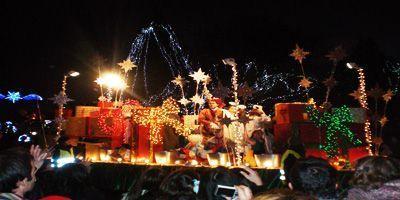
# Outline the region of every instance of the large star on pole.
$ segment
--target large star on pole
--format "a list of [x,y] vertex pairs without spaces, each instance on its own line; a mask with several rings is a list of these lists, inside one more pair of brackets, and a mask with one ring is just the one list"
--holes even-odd
[[14,103],[20,100],[21,98],[21,97],[19,92],[12,92],[8,91],[8,93],[6,97],[4,98],[12,102],[13,103]]
[[176,85],[178,85],[182,87],[183,87],[184,83],[185,85],[185,80],[182,76],[181,78],[181,75],[178,75],[178,76],[173,79],[175,80],[170,81]]
[[187,99],[183,97],[184,98],[181,98],[178,102],[184,106],[185,106],[189,103],[191,102]]
[[382,97],[386,103],[391,100],[394,95],[391,89],[390,89],[383,95],[382,96]]
[[224,86],[223,86],[221,82],[218,82],[218,84],[216,88],[212,91],[213,96],[218,97],[222,99],[224,99],[230,96],[231,91],[230,90],[230,89]]
[[336,65],[338,62],[342,60],[347,56],[345,50],[341,47],[343,46],[339,46],[335,48],[335,49],[331,51],[326,55],[324,56],[326,57]]
[[363,94],[359,91],[361,90],[354,90],[353,92],[348,95],[353,96],[354,99],[356,100],[360,100],[360,99],[362,95]]
[[384,92],[382,90],[377,84],[375,87],[368,91],[367,90],[367,95],[375,99],[376,100],[383,95]]
[[385,124],[389,121],[386,116],[383,116],[379,121],[382,127],[386,125]]
[[202,98],[197,94],[191,98],[191,101],[196,104],[203,105],[205,102],[203,98]]
[[300,86],[306,89],[308,89],[311,85],[313,82],[312,82],[304,76],[301,77],[303,77],[299,83]]
[[333,76],[332,76],[328,78],[323,81],[323,84],[328,88],[333,88],[336,84],[337,83],[335,79],[334,80]]
[[238,92],[238,96],[243,98],[243,99],[245,103],[250,96],[251,98],[254,93],[254,90],[250,87],[249,86],[247,82],[243,83],[245,84],[241,84],[237,92]]
[[127,58],[127,59],[120,63],[118,63],[118,65],[121,66],[122,71],[123,69],[125,73],[129,72],[131,70],[136,67],[138,67],[129,59],[131,58]]
[[290,55],[291,56],[301,64],[302,64],[303,59],[305,59],[308,54],[309,56],[310,52],[305,51],[296,44],[296,48],[294,49]]
[[204,80],[206,76],[205,74],[201,69],[200,67],[198,71],[193,73],[189,75],[191,77],[198,83]]
[[55,97],[49,98],[49,99],[53,101],[53,103],[61,106],[62,105],[68,104],[66,103],[74,100],[68,98],[67,95],[66,95],[61,92],[59,94],[55,95],[53,96]]
[[202,81],[203,81],[204,85],[208,85],[212,80],[210,76],[209,75],[205,75]]

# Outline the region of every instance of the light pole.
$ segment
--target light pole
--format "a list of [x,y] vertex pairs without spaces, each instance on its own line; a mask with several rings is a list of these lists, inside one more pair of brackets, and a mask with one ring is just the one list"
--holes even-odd
[[62,130],[63,114],[63,110],[64,106],[69,100],[66,94],[66,90],[67,80],[68,77],[76,77],[80,75],[80,73],[76,71],[69,71],[68,73],[64,75],[62,83],[62,87],[60,93],[56,96],[53,99],[55,104],[56,103],[58,106],[58,116],[56,117],[57,133],[57,137],[56,139],[58,140],[60,133]]
[[[368,111],[368,107],[367,96],[365,88],[365,77],[364,73],[363,68],[359,67],[356,63],[348,63],[346,64],[349,69],[353,69],[357,70],[358,74],[359,84],[358,91],[360,95],[358,98],[358,100],[362,108],[364,108],[366,112]],[[366,138],[368,154],[373,155],[371,147],[372,147],[372,139],[370,127],[370,122],[368,118],[365,121],[364,126],[365,138]]]

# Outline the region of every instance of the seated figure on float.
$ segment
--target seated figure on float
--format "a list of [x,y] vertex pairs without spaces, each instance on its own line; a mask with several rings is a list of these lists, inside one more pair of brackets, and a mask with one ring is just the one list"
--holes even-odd
[[272,135],[265,132],[266,123],[267,124],[271,122],[271,118],[265,114],[263,110],[262,111],[262,106],[256,105],[254,105],[252,110],[249,112],[249,116],[250,120],[246,125],[246,130],[245,139],[248,144],[248,148],[249,146],[253,150],[254,154],[271,154],[273,153],[272,149],[272,145],[273,137]]
[[218,132],[221,130],[220,125],[220,120],[222,119],[223,115],[223,108],[225,105],[220,98],[211,98],[207,99],[208,107],[200,111],[198,118],[200,134],[201,133],[203,137],[203,142],[214,136],[216,132]]

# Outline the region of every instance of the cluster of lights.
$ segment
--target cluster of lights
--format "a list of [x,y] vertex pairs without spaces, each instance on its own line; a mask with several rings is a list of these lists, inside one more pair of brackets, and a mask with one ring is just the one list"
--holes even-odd
[[[368,110],[367,96],[365,88],[365,77],[364,72],[362,68],[356,66],[356,64],[352,63],[347,63],[347,67],[351,69],[355,68],[357,70],[358,74],[359,84],[358,91],[359,91],[361,95],[358,99],[359,102],[362,108],[363,108],[366,110]],[[364,127],[365,137],[367,145],[366,149],[367,149],[370,155],[372,155],[372,136],[370,128],[370,123],[368,119],[365,120]]]
[[317,127],[327,127],[325,144],[320,147],[325,151],[326,151],[329,157],[334,157],[338,155],[339,151],[339,146],[338,142],[341,138],[341,140],[347,140],[355,145],[360,145],[361,141],[356,138],[353,132],[349,129],[348,124],[352,122],[353,118],[348,107],[347,106],[343,106],[332,111],[332,113],[326,112],[321,113],[320,111],[316,109],[311,106],[307,106],[306,110],[310,117],[310,120],[315,123]]
[[[99,126],[102,132],[106,134],[112,134],[122,132],[125,130],[125,126],[122,114],[123,113],[119,110],[111,110],[107,112],[100,112],[98,123]],[[107,122],[107,119],[112,119],[112,123],[110,126]]]

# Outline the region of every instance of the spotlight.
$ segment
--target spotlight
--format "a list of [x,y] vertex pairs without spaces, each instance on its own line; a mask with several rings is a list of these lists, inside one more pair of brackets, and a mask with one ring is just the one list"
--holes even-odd
[[346,64],[349,69],[354,69],[352,68],[357,69],[359,68],[356,63],[348,63]]
[[76,77],[80,75],[80,73],[76,71],[70,71],[68,74],[68,76],[72,77]]

